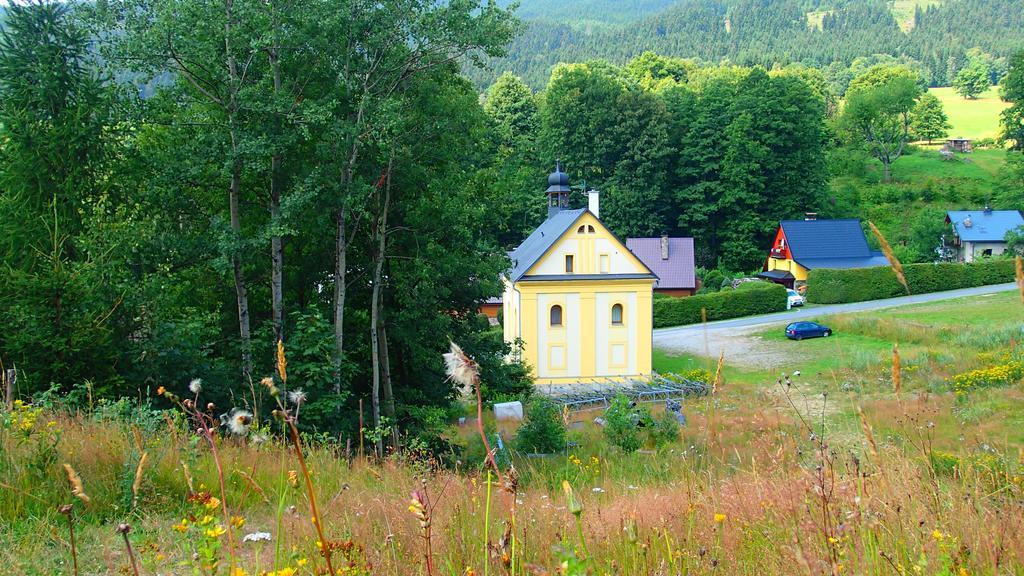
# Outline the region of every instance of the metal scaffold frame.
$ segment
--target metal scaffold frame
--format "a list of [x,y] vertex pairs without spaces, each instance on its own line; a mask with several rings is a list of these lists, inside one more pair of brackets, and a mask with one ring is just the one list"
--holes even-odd
[[708,384],[688,379],[673,373],[665,375],[655,374],[647,379],[630,379],[622,380],[606,378],[586,379],[574,384],[562,385],[538,385],[538,392],[548,397],[557,404],[570,411],[584,411],[606,408],[615,396],[622,394],[637,402],[662,402],[668,399],[707,395],[710,389]]

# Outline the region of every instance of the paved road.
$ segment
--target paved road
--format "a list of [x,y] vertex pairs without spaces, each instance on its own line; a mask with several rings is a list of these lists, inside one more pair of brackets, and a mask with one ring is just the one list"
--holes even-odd
[[[711,322],[707,323],[708,331],[725,330],[737,328],[787,323],[798,320],[803,320],[824,315],[881,309],[965,297],[997,293],[1016,289],[1016,283],[994,285],[878,300],[843,304],[817,306],[796,309],[778,313]],[[672,348],[676,338],[680,336],[691,336],[695,333],[703,332],[704,325],[697,324],[684,326],[658,329],[654,330],[654,346],[658,348]]]

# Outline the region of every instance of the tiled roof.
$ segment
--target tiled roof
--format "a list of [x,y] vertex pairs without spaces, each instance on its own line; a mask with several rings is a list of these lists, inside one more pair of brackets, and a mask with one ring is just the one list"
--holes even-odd
[[512,268],[510,272],[510,280],[514,282],[519,280],[576,221],[588,209],[563,210],[556,213],[550,217],[531,233],[509,256],[512,263]]
[[[957,235],[962,241],[977,242],[1003,242],[1007,232],[1024,225],[1024,219],[1017,210],[1007,210],[989,211],[978,210],[974,211],[947,211],[947,217],[954,226]],[[970,226],[966,226],[965,222],[970,222]]]
[[857,268],[889,265],[888,260],[881,254],[870,249],[859,220],[853,219],[837,219],[835,220],[785,220],[780,223],[794,261],[807,269],[822,268]]
[[639,259],[659,278],[654,287],[661,289],[684,289],[696,287],[694,265],[694,246],[692,238],[669,238],[668,260],[662,258],[661,245],[662,237],[653,238],[627,238],[626,243],[627,248]]

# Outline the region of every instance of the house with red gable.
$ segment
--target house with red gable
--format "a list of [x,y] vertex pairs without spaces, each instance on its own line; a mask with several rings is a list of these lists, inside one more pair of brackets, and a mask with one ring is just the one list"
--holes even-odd
[[805,285],[809,271],[818,268],[837,269],[888,266],[890,262],[882,253],[871,249],[858,219],[818,220],[814,214],[809,214],[805,220],[787,220],[781,221],[762,271],[758,276],[791,288],[798,288]]

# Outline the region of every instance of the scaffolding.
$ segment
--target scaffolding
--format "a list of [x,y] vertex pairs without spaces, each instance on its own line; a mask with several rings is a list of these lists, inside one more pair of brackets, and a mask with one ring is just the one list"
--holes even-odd
[[568,411],[587,411],[607,408],[612,398],[621,394],[639,403],[663,402],[669,399],[706,395],[711,388],[708,384],[688,379],[673,373],[663,375],[657,373],[646,379],[626,379],[594,378],[567,385],[540,385],[537,390]]

